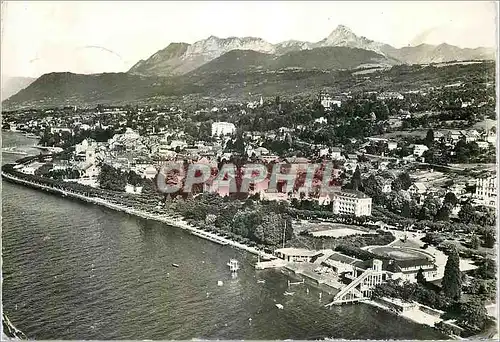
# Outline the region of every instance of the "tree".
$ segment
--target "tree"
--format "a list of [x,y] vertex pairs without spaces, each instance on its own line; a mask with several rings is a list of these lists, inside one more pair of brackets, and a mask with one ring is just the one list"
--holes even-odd
[[412,182],[409,173],[405,171],[405,172],[400,173],[397,178],[393,181],[392,186],[393,190],[397,191],[402,190],[406,190],[411,186]]
[[408,218],[411,216],[410,205],[408,201],[404,201],[403,204],[401,211],[401,216]]
[[457,322],[470,328],[474,330],[481,330],[486,322],[488,314],[487,311],[482,302],[476,299],[466,302],[460,304],[459,317],[457,318]]
[[356,190],[360,190],[362,189],[362,185],[361,174],[358,166],[352,176],[349,186],[350,189]]
[[470,243],[471,250],[472,249],[477,250],[480,246],[481,242],[478,236],[474,234],[471,238]]
[[363,183],[364,193],[373,198],[374,201],[379,201],[383,195],[382,191],[382,187],[380,183],[375,176],[375,175],[371,174]]
[[462,223],[469,224],[474,218],[475,211],[471,204],[469,203],[465,203],[461,208],[459,214],[458,212],[458,216],[460,220]]
[[426,197],[420,211],[418,219],[423,220],[432,220],[436,215],[438,211],[439,207],[439,203],[437,199],[431,196],[427,196],[429,197]]
[[461,294],[461,275],[459,265],[459,255],[456,247],[451,248],[445,268],[444,275],[442,281],[442,287],[445,295],[450,298],[457,301],[460,300]]
[[443,205],[445,204],[449,204],[453,207],[454,207],[458,204],[458,200],[455,194],[451,192],[447,192],[449,193],[446,193],[443,203]]
[[424,285],[427,282],[425,276],[424,276],[422,268],[421,267],[417,273],[417,275],[416,277],[417,283],[422,284]]
[[434,141],[434,131],[431,129],[430,128],[427,132],[426,136],[424,140],[424,144],[430,149]]
[[448,206],[449,205],[444,205],[443,204],[436,214],[435,219],[437,221],[449,221],[450,210]]
[[496,240],[495,241],[494,231],[490,230],[488,230],[484,235],[484,246],[488,248],[493,248]]
[[[285,227],[285,219],[283,219],[282,215],[271,212],[266,214],[262,219],[261,223],[256,227],[255,232],[255,237],[262,243],[269,245],[276,246],[280,246],[283,241],[283,234]],[[285,240],[290,238],[293,234],[293,229],[291,224],[286,224]]]
[[479,263],[479,267],[474,272],[476,276],[481,278],[482,279],[495,279],[496,277],[496,264],[494,260],[492,259],[487,258],[483,258]]

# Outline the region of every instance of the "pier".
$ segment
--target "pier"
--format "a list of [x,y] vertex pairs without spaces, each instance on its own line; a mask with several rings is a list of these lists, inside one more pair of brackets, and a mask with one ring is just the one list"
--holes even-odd
[[260,270],[272,268],[276,268],[283,267],[287,265],[287,263],[285,260],[279,259],[276,258],[276,259],[268,261],[257,262],[255,266],[256,269]]

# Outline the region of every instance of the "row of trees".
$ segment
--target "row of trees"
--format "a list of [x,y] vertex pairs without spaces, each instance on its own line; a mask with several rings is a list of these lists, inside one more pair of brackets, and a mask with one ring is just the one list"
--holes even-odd
[[111,190],[116,191],[124,191],[127,184],[130,184],[136,186],[142,186],[145,182],[145,180],[133,171],[122,171],[107,164],[102,164],[98,178],[99,186],[103,189]]
[[230,233],[260,244],[277,247],[282,245],[283,241],[287,241],[291,239],[293,235],[293,230],[291,217],[287,212],[287,204],[271,202],[267,203],[257,203],[250,199],[243,202],[239,201],[230,201],[228,197],[222,197],[216,194],[208,193],[202,193],[192,198],[182,199],[178,197],[166,203],[167,207],[178,212],[187,219],[191,220],[196,224],[200,226],[211,226],[217,231],[225,233]]

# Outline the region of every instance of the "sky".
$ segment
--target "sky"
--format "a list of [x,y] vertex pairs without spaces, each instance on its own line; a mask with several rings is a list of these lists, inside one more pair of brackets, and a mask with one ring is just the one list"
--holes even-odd
[[318,41],[326,37],[340,24],[349,27],[355,34],[399,47],[424,43],[435,44],[446,43],[463,47],[496,46],[496,6],[494,2],[469,1],[375,2],[282,1],[250,2],[214,2],[210,1],[194,2],[160,2],[52,1],[4,1],[2,5],[1,42],[2,74],[10,76],[38,77],[44,73],[67,71],[78,73],[124,72],[141,59],[145,59],[172,42],[183,42],[192,43],[212,35],[220,37],[241,36],[259,37],[273,43],[291,39],[310,41]]

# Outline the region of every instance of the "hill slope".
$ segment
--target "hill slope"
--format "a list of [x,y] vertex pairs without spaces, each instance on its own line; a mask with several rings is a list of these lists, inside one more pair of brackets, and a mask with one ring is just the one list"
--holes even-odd
[[[322,70],[318,69],[266,70],[258,66],[252,70],[240,69],[241,64],[235,63],[232,69],[219,70],[215,73],[211,67],[205,72],[199,70],[182,76],[173,78],[143,77],[123,73],[91,75],[81,75],[66,73],[53,73],[44,75],[23,90],[2,103],[5,110],[22,107],[44,107],[68,105],[90,105],[110,103],[121,104],[130,103],[166,103],[168,97],[190,95],[197,97],[209,96],[229,98],[240,101],[246,101],[249,93],[267,96],[293,96],[297,94],[316,94],[321,90],[336,92],[379,91],[384,88],[399,91],[418,89],[422,86],[440,86],[457,82],[495,82],[495,62],[489,62],[463,65],[457,64],[439,66],[441,67],[397,65],[387,70],[375,70],[369,74],[357,74],[355,70]],[[269,68],[279,66],[279,60],[274,60],[268,54],[248,53],[238,51],[224,57],[233,59],[235,53],[261,63],[269,63]],[[296,57],[308,58],[304,51]],[[255,54],[263,60],[255,59]]]
[[27,107],[71,105],[83,105],[97,103],[123,102],[128,103],[147,98],[151,98],[161,94],[168,94],[173,96],[186,93],[195,93],[199,90],[193,85],[186,85],[180,80],[155,77],[146,77],[122,73],[107,73],[90,75],[67,73],[50,73],[41,76],[29,86],[1,103],[6,107],[19,106]]
[[270,54],[266,54],[248,50],[237,50],[231,51],[209,62],[193,71],[192,74],[222,73],[233,72],[247,72],[259,70],[266,71],[273,71],[287,69],[316,70],[314,69],[327,70],[352,69],[365,65],[374,65],[374,64],[387,66],[397,64],[397,61],[371,51],[361,49],[342,47],[321,47],[308,50],[296,51],[289,52],[280,56]]

